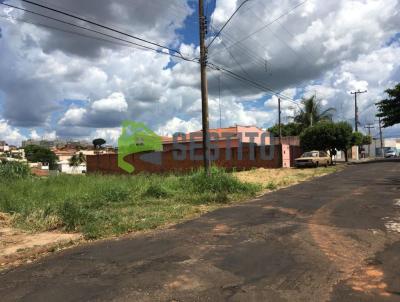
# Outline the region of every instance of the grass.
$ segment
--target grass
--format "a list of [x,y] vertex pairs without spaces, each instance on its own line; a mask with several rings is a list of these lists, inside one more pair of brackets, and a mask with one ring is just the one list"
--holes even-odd
[[62,175],[53,177],[41,178],[27,175],[25,169],[12,166],[5,168],[4,176],[0,178],[0,212],[11,214],[13,226],[34,232],[61,229],[70,232],[82,232],[87,239],[93,239],[123,234],[134,231],[146,230],[194,217],[232,202],[248,199],[264,191],[269,191],[284,187],[318,176],[337,171],[337,167],[310,169],[259,169],[243,172],[228,173],[219,169],[212,169],[211,177],[205,177],[204,172],[199,171],[184,175],[159,175],[113,176],[99,175],[77,176]]
[[59,229],[82,232],[86,238],[92,239],[127,233],[133,231],[152,229],[170,223],[176,222],[189,217],[193,217],[233,201],[242,200],[256,195],[261,189],[260,185],[241,182],[233,175],[218,169],[213,169],[210,178],[204,177],[204,172],[200,171],[185,175],[162,175],[110,176],[100,175],[74,176],[62,175],[48,178],[26,177],[4,178],[0,179],[0,212],[12,214],[12,221],[15,226],[35,232]]
[[248,171],[238,172],[234,175],[241,181],[258,185],[261,185],[265,191],[272,191],[281,188],[296,184],[313,178],[321,176],[338,171],[341,168],[338,166],[331,166],[326,168],[322,167],[321,168],[299,169],[257,169]]

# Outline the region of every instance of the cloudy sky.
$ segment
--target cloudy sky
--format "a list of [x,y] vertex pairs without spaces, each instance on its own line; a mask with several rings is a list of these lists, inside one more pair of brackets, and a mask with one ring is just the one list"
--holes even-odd
[[[201,129],[201,102],[198,64],[144,49],[91,32],[3,5],[8,4],[83,26],[135,42],[142,42],[110,32],[17,0],[0,0],[0,139],[17,145],[25,138],[65,138],[88,139],[102,137],[112,144],[118,137],[122,120],[126,119],[144,122],[161,135]],[[354,101],[349,91],[366,88],[369,92],[359,97],[360,125],[376,124],[374,104],[385,96],[384,90],[400,82],[400,0],[251,0],[245,4],[209,50],[209,61],[294,99],[283,103],[283,120],[289,121],[302,97],[316,94],[323,106],[336,108],[335,120],[346,120],[354,124]],[[192,59],[198,56],[198,35],[197,0],[171,0],[34,0],[39,3],[60,9],[180,51],[184,57]],[[222,112],[222,125],[257,125],[266,129],[277,122],[277,98],[268,91],[262,91],[219,71],[209,70],[210,103],[210,127],[219,127],[219,107]],[[209,0],[206,5],[209,26],[208,40],[220,29],[243,0]],[[400,127],[385,128],[385,137],[400,136]]]

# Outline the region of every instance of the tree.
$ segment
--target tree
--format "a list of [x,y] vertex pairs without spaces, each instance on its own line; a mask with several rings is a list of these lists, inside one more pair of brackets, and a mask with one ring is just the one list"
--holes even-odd
[[300,138],[302,148],[306,151],[317,150],[325,150],[330,151],[331,157],[336,154],[336,150],[344,151],[346,160],[347,162],[347,150],[351,147],[352,143],[352,126],[345,122],[334,123],[332,122],[320,122],[320,123],[312,127],[307,128],[301,135]]
[[353,132],[355,133],[352,133],[351,141],[351,145],[354,146],[361,146],[363,143],[364,135],[362,133],[358,132]]
[[334,123],[328,122],[324,122],[308,128],[301,134],[300,139],[301,145],[304,151],[323,150],[330,151],[332,161],[332,156],[336,147],[336,128]]
[[72,167],[77,167],[83,163],[86,162],[86,159],[83,153],[81,152],[80,151],[79,155],[74,154],[70,159],[69,161],[69,165]]
[[[281,127],[282,132],[282,136],[299,136],[302,131],[303,130],[301,125],[297,123],[290,123],[286,124],[282,124]],[[275,137],[279,137],[279,125],[277,124],[267,130],[272,133]]]
[[313,96],[307,99],[303,99],[302,102],[303,108],[301,108],[297,115],[293,118],[295,122],[301,125],[303,129],[305,129],[318,123],[319,122],[331,122],[333,114],[335,110],[334,108],[329,108],[323,111],[322,112],[320,101],[317,100],[315,96]]
[[371,135],[365,135],[364,137],[363,135],[362,145],[371,145],[372,143],[372,139]]
[[400,82],[392,89],[388,89],[385,91],[389,97],[377,103],[379,114],[378,112],[377,116],[382,118],[383,127],[389,127],[400,123]]
[[39,162],[44,163],[48,163],[50,169],[55,169],[57,166],[57,158],[56,154],[49,149],[47,148],[35,145],[29,145],[24,148],[27,160],[30,162],[37,163]]
[[94,149],[100,149],[102,145],[106,144],[106,141],[105,140],[101,138],[96,138],[98,139],[94,139],[92,143],[93,143]]
[[347,152],[351,147],[352,146],[351,141],[353,130],[351,125],[347,122],[339,122],[335,124],[336,149],[344,152],[345,153],[345,157],[346,163],[348,160],[348,156]]

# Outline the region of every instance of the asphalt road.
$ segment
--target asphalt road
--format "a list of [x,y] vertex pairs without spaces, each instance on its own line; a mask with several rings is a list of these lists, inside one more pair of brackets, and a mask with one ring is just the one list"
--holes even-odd
[[36,263],[0,274],[0,301],[242,301],[400,301],[400,162],[385,162],[351,166],[340,172],[270,194],[246,203],[221,209],[194,220],[176,226],[169,229],[117,240],[100,242],[72,249],[46,258]]

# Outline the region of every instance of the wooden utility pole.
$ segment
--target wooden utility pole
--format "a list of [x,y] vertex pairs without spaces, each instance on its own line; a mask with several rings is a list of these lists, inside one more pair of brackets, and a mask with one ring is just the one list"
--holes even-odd
[[208,101],[208,88],[206,67],[207,65],[207,49],[205,44],[206,30],[206,18],[204,15],[204,0],[199,0],[199,7],[200,45],[200,57],[201,79],[201,85],[202,107],[202,114],[203,148],[203,154],[204,168],[208,175],[211,167],[210,156],[210,149],[209,126]]
[[279,136],[279,145],[283,144],[282,143],[282,132],[281,115],[281,100],[282,99],[278,98],[278,120]]
[[384,154],[384,146],[383,141],[382,126],[381,119],[379,116],[379,125],[380,137],[381,153],[382,157],[386,156]]
[[359,91],[351,92],[351,95],[352,93],[355,97],[355,132],[358,132],[359,119],[358,112],[357,95],[359,94],[362,94],[367,92],[367,90],[363,91],[357,90]]

